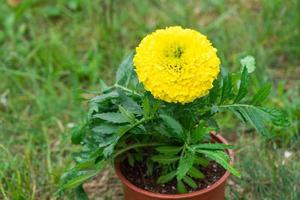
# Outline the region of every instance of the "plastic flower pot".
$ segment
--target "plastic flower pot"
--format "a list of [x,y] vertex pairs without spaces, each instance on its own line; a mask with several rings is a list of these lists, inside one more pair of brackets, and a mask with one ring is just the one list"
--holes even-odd
[[[207,188],[197,191],[185,194],[162,194],[150,192],[142,189],[129,182],[122,173],[120,169],[120,164],[116,164],[115,168],[117,175],[120,179],[123,185],[124,191],[124,200],[162,200],[166,199],[181,200],[224,200],[225,196],[225,185],[227,180],[230,175],[228,171],[217,181],[211,185]],[[213,142],[228,144],[228,143],[221,135],[211,134]],[[233,165],[234,154],[232,150],[227,150],[227,154],[228,153],[231,159],[231,165]]]

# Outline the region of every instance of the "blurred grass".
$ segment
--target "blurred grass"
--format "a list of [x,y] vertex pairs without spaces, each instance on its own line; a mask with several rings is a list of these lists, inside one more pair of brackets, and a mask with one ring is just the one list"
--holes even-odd
[[[157,28],[174,25],[179,25],[196,29],[208,35],[217,49],[223,65],[232,71],[239,68],[239,59],[244,56],[250,54],[256,57],[257,65],[255,87],[259,87],[262,82],[270,81],[275,83],[269,104],[284,109],[289,115],[293,125],[285,130],[272,130],[276,136],[276,142],[265,141],[247,133],[247,127],[236,125],[229,116],[223,116],[222,123],[229,138],[236,131],[235,141],[241,147],[236,161],[245,176],[239,180],[234,179],[228,193],[228,199],[300,199],[300,187],[299,183],[300,169],[299,155],[300,84],[299,78],[300,70],[300,4],[298,0],[227,1],[223,0],[204,1],[129,0],[131,1],[111,0],[86,1],[82,0],[54,0],[48,1],[24,0],[16,7],[9,6],[3,1],[0,6],[0,199],[26,200],[35,199],[55,199],[53,192],[61,174],[71,163],[69,133],[70,128],[84,116],[85,106],[80,100],[80,92],[98,90],[100,77],[112,84],[115,70],[123,57],[136,46],[142,37]],[[293,152],[290,158],[284,158],[284,151]],[[72,194],[67,194],[63,199],[73,199]]]

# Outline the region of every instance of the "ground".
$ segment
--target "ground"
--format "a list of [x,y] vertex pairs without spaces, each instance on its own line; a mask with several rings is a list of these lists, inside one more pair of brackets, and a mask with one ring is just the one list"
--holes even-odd
[[[239,59],[247,55],[255,56],[257,65],[253,87],[259,88],[264,81],[274,82],[270,99],[265,105],[278,107],[286,111],[291,121],[291,127],[284,129],[272,129],[276,140],[265,140],[246,126],[240,125],[228,114],[219,119],[223,128],[222,134],[237,145],[236,165],[243,175],[241,179],[233,178],[228,182],[227,199],[263,200],[300,199],[300,162],[299,158],[300,148],[300,84],[299,80],[300,68],[300,2],[296,0],[260,0],[225,0],[213,1],[203,0],[175,1],[157,0],[97,0],[93,1],[75,0],[51,0],[46,1],[24,0],[19,5],[17,1],[10,0],[0,3],[0,199],[11,200],[56,199],[73,199],[71,190],[61,197],[55,195],[59,178],[65,169],[72,166],[71,150],[78,148],[70,143],[70,129],[84,118],[86,103],[82,98],[82,94],[100,91],[100,78],[109,83],[113,82],[115,70],[120,62],[139,42],[142,37],[155,29],[173,25],[179,25],[195,29],[207,35],[216,47],[223,66],[232,71],[240,69]],[[110,167],[94,180],[84,186],[91,199],[119,199],[123,192]]]

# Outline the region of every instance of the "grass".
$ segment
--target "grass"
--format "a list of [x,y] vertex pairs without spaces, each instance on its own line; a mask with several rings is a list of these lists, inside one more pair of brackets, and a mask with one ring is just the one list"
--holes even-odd
[[[269,81],[275,82],[270,100],[267,104],[282,108],[288,113],[293,125],[285,130],[273,130],[277,141],[265,141],[249,132],[247,127],[235,125],[229,115],[222,118],[225,135],[232,137],[240,148],[237,157],[237,164],[244,175],[242,179],[232,179],[226,199],[264,199],[268,200],[287,199],[295,200],[300,198],[300,188],[299,181],[300,175],[299,146],[300,90],[299,86],[300,60],[300,35],[299,31],[300,17],[300,4],[298,0],[227,1],[223,0],[215,1],[184,1],[132,0],[128,1],[114,0],[91,1],[77,0],[54,0],[48,1],[24,0],[18,7],[10,7],[5,3],[0,3],[0,199],[10,200],[57,199],[53,194],[60,176],[64,170],[71,165],[70,149],[75,148],[70,145],[70,128],[82,119],[86,108],[79,95],[84,91],[98,91],[100,83],[100,78],[112,84],[115,70],[123,57],[135,47],[143,36],[157,28],[174,25],[194,28],[208,35],[218,49],[223,65],[232,71],[239,68],[239,59],[244,56],[250,54],[256,57],[257,65],[255,87],[259,87],[262,82]],[[283,157],[286,151],[293,152],[290,158]],[[60,199],[72,199],[72,195],[68,193]]]

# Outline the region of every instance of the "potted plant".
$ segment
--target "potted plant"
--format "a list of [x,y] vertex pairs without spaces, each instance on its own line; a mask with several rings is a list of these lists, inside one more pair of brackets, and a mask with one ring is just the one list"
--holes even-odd
[[[272,137],[265,125],[269,122],[279,126],[286,126],[288,122],[284,114],[276,109],[266,108],[259,106],[269,94],[271,88],[269,84],[264,85],[256,92],[248,90],[248,85],[251,80],[249,76],[255,69],[253,58],[249,56],[241,60],[242,67],[237,73],[229,74],[225,69],[220,67],[220,60],[217,55],[217,51],[205,36],[194,30],[177,27],[171,27],[164,29],[158,30],[144,38],[134,52],[122,62],[116,74],[116,80],[113,86],[102,85],[101,92],[89,100],[89,109],[86,120],[83,124],[75,128],[72,135],[72,142],[81,146],[80,150],[74,153],[75,166],[67,171],[61,179],[60,190],[75,188],[77,192],[83,192],[81,184],[94,177],[109,163],[115,167],[117,174],[124,186],[125,200],[177,199],[218,200],[224,199],[224,191],[225,183],[230,173],[239,177],[240,173],[233,167],[233,146],[228,144],[225,139],[218,134],[220,132],[215,115],[224,111],[231,111],[241,120],[250,124],[265,137]],[[253,94],[250,98],[246,98],[249,91]]]

